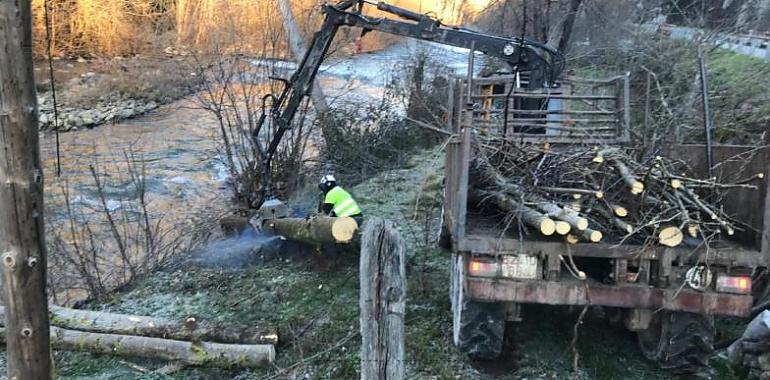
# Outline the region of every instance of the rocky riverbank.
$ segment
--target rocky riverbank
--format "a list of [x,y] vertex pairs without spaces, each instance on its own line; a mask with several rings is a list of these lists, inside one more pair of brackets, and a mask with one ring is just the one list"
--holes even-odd
[[[86,60],[82,58],[67,60],[58,60],[54,62],[54,81],[56,89],[58,116],[58,130],[63,131],[72,131],[84,128],[90,128],[107,123],[114,123],[142,115],[157,108],[161,105],[170,103],[195,91],[197,80],[194,71],[181,56],[168,56],[140,57]],[[47,62],[39,62],[34,72],[37,82],[40,130],[55,129],[53,96]]]
[[[144,114],[159,107],[159,103],[152,100],[134,99],[125,99],[115,96],[96,103],[86,108],[57,103],[58,113],[58,123],[60,131],[75,131],[81,128],[90,128],[106,123],[113,123]],[[39,128],[45,130],[54,128],[54,109],[52,97],[46,95],[38,96],[39,116]]]

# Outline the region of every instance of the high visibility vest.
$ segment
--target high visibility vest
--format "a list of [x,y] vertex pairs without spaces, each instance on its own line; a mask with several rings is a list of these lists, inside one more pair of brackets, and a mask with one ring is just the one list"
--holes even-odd
[[346,217],[361,214],[361,210],[350,194],[339,186],[334,186],[325,196],[324,203],[333,205],[333,211],[337,217]]

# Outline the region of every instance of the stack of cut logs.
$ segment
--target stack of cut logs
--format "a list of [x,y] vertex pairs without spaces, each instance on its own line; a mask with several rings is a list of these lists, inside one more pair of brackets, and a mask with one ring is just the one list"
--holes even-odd
[[[191,317],[178,321],[170,319],[71,309],[50,305],[49,309],[50,313],[50,334],[52,348],[64,350],[83,350],[97,353],[136,357],[147,357],[169,360],[182,365],[200,365],[222,367],[264,367],[272,363],[275,357],[274,345],[279,340],[275,332],[263,333],[255,332],[248,329],[227,329],[211,326],[204,326]],[[0,306],[0,322],[5,320],[5,309]],[[0,327],[0,341],[5,337],[5,330]]]
[[714,179],[699,179],[688,177],[685,163],[654,155],[638,159],[632,150],[578,146],[556,150],[547,145],[512,145],[502,146],[479,142],[477,146],[478,154],[472,170],[475,186],[471,195],[482,204],[492,204],[512,218],[509,226],[524,226],[519,231],[543,236],[562,235],[569,243],[586,242],[605,242],[647,244],[656,242],[665,246],[676,247],[684,242],[701,243],[724,234],[733,235],[737,227],[720,208],[720,191],[731,188],[757,188],[752,182],[763,177],[761,173],[730,183],[721,183]]

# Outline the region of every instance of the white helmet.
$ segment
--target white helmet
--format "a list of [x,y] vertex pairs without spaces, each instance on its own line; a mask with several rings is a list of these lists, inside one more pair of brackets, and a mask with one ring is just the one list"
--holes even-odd
[[329,174],[322,176],[320,183],[321,185],[325,185],[330,182],[332,182],[336,183],[336,180],[334,176]]
[[336,186],[336,180],[333,175],[324,175],[321,179],[319,185],[318,184],[319,189],[325,193],[331,189],[332,188]]

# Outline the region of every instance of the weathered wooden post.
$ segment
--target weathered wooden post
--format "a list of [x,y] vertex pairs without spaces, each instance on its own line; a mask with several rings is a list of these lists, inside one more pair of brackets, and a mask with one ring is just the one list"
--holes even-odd
[[0,278],[6,315],[7,365],[8,378],[20,380],[50,379],[51,367],[49,343],[48,309],[46,295],[46,258],[43,217],[43,183],[38,140],[37,102],[33,77],[31,20],[31,0],[0,1]]
[[373,218],[366,223],[362,234],[360,268],[360,325],[362,338],[361,359],[361,380],[397,380],[405,378],[405,337],[404,326],[406,289],[405,256],[406,246],[404,241],[390,223],[378,218]]

